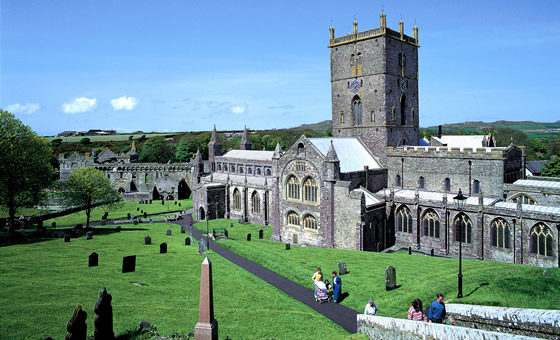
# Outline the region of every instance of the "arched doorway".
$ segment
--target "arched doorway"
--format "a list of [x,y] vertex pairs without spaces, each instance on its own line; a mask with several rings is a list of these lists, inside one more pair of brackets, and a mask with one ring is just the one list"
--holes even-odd
[[158,191],[157,189],[158,188],[154,186],[154,188],[152,194],[152,199],[154,200],[158,200],[162,197],[161,196]]
[[178,186],[178,198],[179,200],[184,199],[188,199],[190,196],[191,194],[191,190],[183,178],[179,183]]
[[205,212],[204,208],[202,207],[200,207],[199,210],[199,215],[198,220],[204,220],[206,219]]
[[130,185],[130,191],[137,191],[137,188],[133,180],[132,182],[131,180]]
[[123,194],[125,191],[125,189],[121,187],[118,189],[118,193],[121,194]]

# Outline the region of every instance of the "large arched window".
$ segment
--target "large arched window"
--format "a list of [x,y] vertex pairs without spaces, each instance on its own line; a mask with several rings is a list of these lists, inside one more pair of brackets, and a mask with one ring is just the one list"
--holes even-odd
[[444,181],[444,189],[446,192],[450,192],[451,190],[451,182],[449,178],[446,178]]
[[318,200],[318,187],[314,179],[310,177],[309,177],[304,180],[303,185],[303,197],[304,201],[309,202],[317,202]]
[[498,218],[491,222],[491,238],[492,246],[500,248],[510,248],[510,231],[508,223],[502,218]]
[[362,103],[359,97],[355,96],[352,103],[352,108],[354,119],[354,125],[362,125]]
[[522,204],[530,204],[534,205],[538,203],[532,198],[526,195],[522,195],[524,194],[520,195],[519,195],[511,199],[511,202],[517,203],[519,199],[520,201],[521,199]]
[[550,229],[543,223],[539,222],[532,228],[530,233],[531,239],[531,253],[546,256],[553,256],[553,235]]
[[412,215],[410,211],[406,206],[402,206],[397,212],[397,229],[399,232],[403,232],[412,233]]
[[460,241],[468,243],[472,243],[472,222],[469,217],[465,214],[461,213],[455,219],[454,226],[455,224],[455,241],[458,242]]
[[300,185],[298,180],[295,176],[291,175],[288,179],[286,183],[286,187],[287,197],[289,199],[300,199]]
[[287,214],[287,223],[290,225],[300,226],[300,220],[299,215],[295,212],[292,211]]
[[400,99],[400,103],[401,125],[406,125],[406,113],[405,109],[406,105],[406,98],[405,94],[402,94]]
[[233,209],[236,210],[241,210],[241,199],[240,194],[238,189],[235,189],[233,193]]
[[252,203],[252,213],[255,215],[260,213],[260,197],[257,191],[254,191],[251,197]]
[[433,209],[429,209],[424,215],[422,219],[422,223],[424,230],[424,236],[439,238],[440,236],[440,220],[438,215]]
[[303,220],[304,228],[314,229],[315,231],[317,228],[317,224],[316,219],[314,216],[310,215],[306,215]]

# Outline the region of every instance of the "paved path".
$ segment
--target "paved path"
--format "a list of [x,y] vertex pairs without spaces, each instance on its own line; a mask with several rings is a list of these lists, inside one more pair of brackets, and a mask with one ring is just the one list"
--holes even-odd
[[[220,255],[287,294],[292,297],[325,316],[351,333],[357,333],[357,312],[340,304],[332,303],[325,303],[321,304],[315,301],[313,290],[302,286],[264,267],[234,253],[216,244],[210,238],[210,249]],[[190,227],[191,215],[189,214],[184,219],[172,222],[186,227],[197,240],[203,237],[203,232]]]

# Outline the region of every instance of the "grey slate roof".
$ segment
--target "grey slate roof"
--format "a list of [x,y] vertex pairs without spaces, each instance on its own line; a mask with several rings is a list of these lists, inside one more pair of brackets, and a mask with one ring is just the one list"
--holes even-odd
[[549,161],[547,160],[543,160],[539,161],[527,161],[526,164],[526,168],[534,175],[540,175],[542,171],[542,167]]
[[363,171],[365,165],[369,166],[370,169],[378,169],[382,167],[378,160],[368,151],[358,138],[309,138],[308,140],[315,146],[322,155],[326,157],[332,140],[335,151],[339,159],[341,172]]

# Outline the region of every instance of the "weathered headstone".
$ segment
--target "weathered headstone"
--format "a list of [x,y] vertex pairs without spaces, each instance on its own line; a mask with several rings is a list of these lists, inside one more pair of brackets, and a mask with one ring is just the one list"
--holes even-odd
[[172,236],[172,231],[173,230],[169,229],[167,231],[167,236]]
[[185,245],[191,245],[191,239],[192,238],[189,237],[185,238]]
[[98,266],[98,254],[96,252],[92,252],[89,256],[88,261],[88,266],[91,267]]
[[75,308],[73,313],[71,317],[68,321],[66,327],[67,333],[64,340],[86,340],[87,336],[87,323],[86,325],[87,314],[79,304]]
[[56,228],[56,222],[52,222],[51,226],[53,227],[51,228]]
[[286,243],[285,245],[285,249],[288,250],[290,250],[291,249],[290,244],[291,243]]
[[64,242],[70,242],[71,236],[70,234],[65,234],[64,237]]
[[181,229],[181,233],[185,233],[186,231],[186,227],[182,226]]
[[179,202],[178,206],[179,204],[179,208],[181,206],[181,202]]
[[206,243],[204,239],[202,238],[200,238],[198,242],[198,254],[206,254]]
[[218,339],[218,323],[214,317],[213,294],[212,272],[211,261],[206,257],[202,263],[201,268],[199,314],[198,321],[195,327],[194,334],[194,339]]
[[343,275],[347,274],[347,266],[345,262],[340,262],[339,261],[338,266],[339,275]]
[[247,235],[247,241],[251,241],[251,235],[249,232]]
[[93,232],[90,231],[86,233],[86,238],[87,240],[91,240],[93,237]]
[[177,201],[174,201],[174,205],[177,205]]
[[388,291],[396,288],[396,270],[393,266],[388,266],[385,271],[385,276],[386,290]]
[[264,235],[264,231],[262,230],[263,229],[259,230],[259,239],[263,239]]
[[136,255],[133,255],[129,256],[123,256],[122,271],[122,273],[133,272],[135,271],[136,259]]
[[411,247],[408,247],[408,254],[411,255],[412,254],[412,250]]
[[164,205],[164,200],[163,201],[162,199],[161,204]]
[[140,214],[144,214],[144,211],[143,210],[139,211],[142,213]]
[[113,326],[113,316],[111,302],[112,298],[110,294],[108,294],[105,288],[101,288],[98,299],[94,307],[95,316],[94,319],[94,340],[114,339]]
[[550,272],[548,270],[544,270],[543,275],[544,277],[545,275],[545,277],[550,275]]
[[152,244],[151,239],[151,237],[150,236],[146,236],[145,239],[145,245],[148,245]]
[[144,218],[147,218],[147,212],[144,212],[144,216],[143,214]]
[[152,200],[151,201],[150,199],[149,204],[152,204]]
[[431,256],[434,256],[434,250],[432,247],[431,252]]
[[163,242],[165,243],[161,243],[160,246],[160,253],[167,253],[167,243]]

